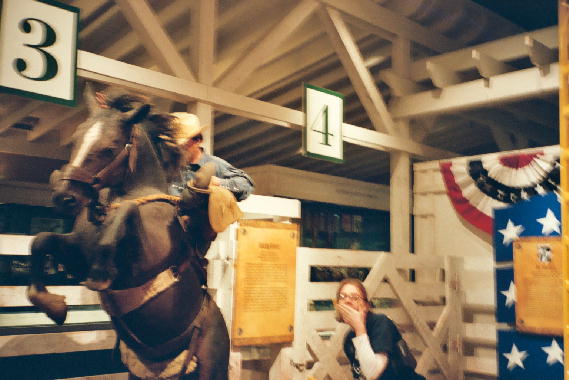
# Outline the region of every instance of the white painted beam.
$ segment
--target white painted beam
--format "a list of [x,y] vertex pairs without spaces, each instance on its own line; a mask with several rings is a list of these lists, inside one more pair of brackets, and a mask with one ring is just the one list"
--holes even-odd
[[459,73],[442,64],[431,61],[426,61],[426,67],[432,82],[434,86],[439,88],[443,88],[462,82],[462,78]]
[[[210,86],[213,82],[213,70],[215,50],[216,32],[215,24],[217,9],[217,0],[198,0],[196,4],[198,6],[194,10],[191,24],[193,28],[191,35],[197,40],[197,48],[192,51],[191,57],[195,71],[199,82]],[[193,107],[189,107],[191,112],[194,112],[198,117],[202,125],[210,126],[203,133],[204,140],[203,145],[210,153],[214,153],[214,125],[213,109],[211,105],[199,102]]]
[[139,36],[141,42],[146,48],[149,53],[156,61],[162,69],[184,79],[195,80],[195,77],[182,58],[177,49],[161,25],[159,20],[149,5],[146,0],[116,0],[124,16]]
[[[440,55],[416,61],[411,66],[410,79],[416,82],[420,82],[429,78],[429,74],[426,67],[426,62],[429,61],[436,63],[440,63],[458,72],[470,70],[475,68],[475,62],[471,59],[472,55],[472,50],[475,49],[497,60],[505,62],[520,59],[528,56],[528,50],[524,42],[526,35],[540,42],[551,49],[557,48],[558,44],[558,34],[556,25],[551,27],[517,35],[494,41]],[[390,68],[384,71],[392,71]]]
[[320,2],[375,26],[415,42],[439,52],[443,52],[458,49],[462,47],[460,43],[452,40],[434,31],[424,27],[396,13],[369,0],[317,0]]
[[488,79],[493,76],[499,75],[504,73],[509,72],[514,70],[514,68],[507,64],[501,61],[497,60],[490,56],[476,49],[472,49],[472,58],[475,62],[475,65],[480,75],[484,78]]
[[419,117],[457,111],[477,107],[491,106],[523,99],[551,94],[557,92],[559,88],[559,67],[558,63],[552,63],[548,74],[542,76],[538,68],[531,68],[508,73],[492,77],[489,81],[485,79],[476,80],[447,87],[442,90],[428,91],[406,96],[395,100],[391,105],[389,109],[393,118],[404,118]]
[[418,84],[410,80],[399,75],[392,71],[383,71],[379,73],[379,78],[389,86],[392,90],[394,95],[399,97],[412,94],[418,92],[426,90],[426,87]]
[[140,91],[150,96],[159,96],[183,103],[188,103],[194,101],[200,101],[213,106],[220,111],[295,129],[299,129],[305,120],[302,112],[290,109],[216,88],[151,70],[106,58],[89,52],[78,51],[78,75],[84,78],[98,81],[112,85],[118,85],[134,91]]
[[528,54],[532,63],[536,66],[540,68],[545,72],[547,69],[546,67],[553,62],[556,57],[553,50],[530,36],[525,36],[524,43],[528,50]]
[[265,62],[281,43],[285,40],[301,25],[309,18],[318,6],[318,4],[312,0],[303,0],[271,29],[269,33],[250,50],[243,53],[246,53],[237,59],[235,66],[228,68],[216,81],[216,86],[232,91],[238,88],[249,76],[254,71]]
[[395,34],[368,22],[357,17],[355,17],[349,14],[344,14],[344,17],[347,22],[368,33],[373,34],[385,40],[392,41],[396,39],[397,35]]
[[[209,86],[178,78],[165,74],[124,63],[83,51],[78,51],[78,75],[84,78],[94,80],[113,85],[118,85],[134,91],[140,91],[151,96],[159,96],[184,103],[192,101],[200,101],[211,105],[220,111],[293,129],[301,129],[304,123],[304,113],[299,111],[254,99]],[[380,150],[402,150],[418,156],[432,159],[452,157],[454,153],[430,147],[410,141],[344,123],[344,141]]]
[[400,138],[344,123],[343,130],[344,141],[355,144],[378,150],[387,151],[394,151],[396,150],[405,151],[413,155],[423,157],[431,157],[446,158],[457,157],[456,153],[451,152],[426,146],[407,139]]
[[319,16],[333,44],[335,50],[340,59],[361,102],[374,126],[377,131],[385,132],[392,134],[396,134],[396,128],[372,76],[365,65],[361,53],[341,15],[338,11],[330,8],[321,7],[319,10]]

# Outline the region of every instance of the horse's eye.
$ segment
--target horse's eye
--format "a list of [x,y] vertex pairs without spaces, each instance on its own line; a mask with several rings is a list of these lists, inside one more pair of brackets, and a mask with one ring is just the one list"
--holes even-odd
[[106,148],[102,150],[101,151],[101,156],[106,157],[112,157],[114,154],[114,150],[111,148]]

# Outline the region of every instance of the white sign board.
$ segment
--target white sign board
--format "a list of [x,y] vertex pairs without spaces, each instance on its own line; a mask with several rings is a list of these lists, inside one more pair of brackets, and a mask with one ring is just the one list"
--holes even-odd
[[303,151],[305,156],[323,159],[339,163],[343,162],[343,139],[342,135],[343,113],[343,95],[332,91],[307,84],[304,84],[304,91],[305,119],[305,125],[303,137]]
[[49,0],[2,0],[0,32],[0,90],[16,94],[67,105],[75,105],[76,62],[79,9]]

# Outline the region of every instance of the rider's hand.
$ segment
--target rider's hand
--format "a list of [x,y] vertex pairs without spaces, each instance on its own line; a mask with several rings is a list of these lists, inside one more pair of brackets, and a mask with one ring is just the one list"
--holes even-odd
[[221,184],[221,182],[219,178],[215,176],[212,176],[210,181],[210,185],[213,186],[220,186]]

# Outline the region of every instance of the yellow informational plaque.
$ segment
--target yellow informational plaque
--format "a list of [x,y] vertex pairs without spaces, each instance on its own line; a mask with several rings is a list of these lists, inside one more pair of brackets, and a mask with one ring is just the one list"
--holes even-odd
[[235,280],[234,314],[232,328],[232,343],[236,346],[292,342],[293,335],[295,296],[296,250],[298,243],[298,224],[278,223],[263,221],[246,221],[241,221],[237,236],[238,244]]
[[514,243],[514,280],[516,288],[516,329],[523,332],[550,335],[563,335],[562,270],[562,253],[561,236],[553,237],[527,237],[521,238]]

